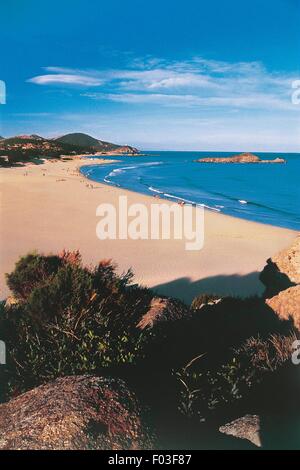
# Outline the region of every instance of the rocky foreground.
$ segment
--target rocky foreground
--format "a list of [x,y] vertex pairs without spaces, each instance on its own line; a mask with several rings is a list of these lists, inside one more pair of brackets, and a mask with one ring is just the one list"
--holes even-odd
[[259,157],[258,156],[251,153],[242,153],[238,155],[234,155],[230,157],[210,157],[198,159],[197,158],[196,162],[201,163],[220,163],[224,164],[235,163],[243,163],[241,164],[248,163],[260,163],[264,164],[273,163],[285,163],[285,160],[281,158],[277,158],[269,160],[264,160]]
[[[142,368],[134,370],[133,379],[128,375],[128,382],[117,378],[86,375],[65,376],[35,388],[0,405],[0,449],[146,449],[159,447],[168,448],[182,438],[179,448],[229,448],[260,447],[265,449],[274,448],[300,448],[298,398],[300,391],[299,373],[291,358],[290,349],[285,346],[300,332],[300,235],[290,247],[269,259],[260,277],[266,288],[265,295],[260,301],[263,307],[258,313],[241,300],[224,299],[213,296],[202,295],[189,307],[171,298],[152,297],[148,305],[148,310],[136,319],[135,327],[138,331],[163,332],[161,346],[153,352],[153,364],[142,362]],[[201,428],[194,420],[178,417],[175,407],[171,408],[175,393],[175,383],[171,377],[166,381],[166,373],[170,364],[176,369],[175,356],[179,358],[179,365],[184,360],[186,364],[178,375],[182,383],[189,384],[188,369],[214,351],[219,344],[231,346],[243,338],[248,338],[248,348],[256,347],[254,359],[258,371],[268,369],[267,381],[259,382],[251,396],[228,407],[226,412]],[[202,354],[188,362],[184,359],[186,350],[195,341]],[[279,353],[272,356],[260,337],[266,326],[270,336],[270,346]],[[275,336],[274,324],[279,332],[281,324],[294,332],[292,336]],[[183,344],[181,330],[188,334],[188,341]],[[12,316],[14,303],[7,302],[7,308]],[[160,444],[165,432],[168,437],[167,444]],[[159,439],[155,434],[161,417]],[[149,426],[149,409],[151,413],[151,426]],[[288,366],[277,367],[280,362]],[[188,329],[190,320],[193,325]],[[235,329],[231,333],[231,324]]]
[[89,449],[130,449],[134,450],[151,447],[151,439],[142,425],[141,410],[134,394],[130,393],[121,380],[88,376],[74,376],[61,378],[23,394],[7,403],[0,406],[0,449],[50,449],[62,450]]
[[[300,333],[300,237],[299,235],[291,246],[267,260],[267,264],[262,272],[260,277],[266,288],[265,295],[266,297],[265,302],[278,317],[282,321],[290,321],[295,329]],[[279,429],[278,424],[282,420],[281,411],[286,405],[288,400],[289,394],[293,396],[292,402],[294,398],[293,388],[296,396],[299,391],[299,381],[295,378],[296,366],[290,362],[290,373],[279,375],[279,382],[285,382],[286,392],[278,401],[274,396],[274,406],[278,405],[277,413],[279,416],[278,422],[272,422],[272,418],[258,415],[246,415],[220,427],[220,432],[238,438],[244,439],[249,441],[258,447],[264,447],[264,440],[271,441],[270,434],[275,434],[277,443],[285,448],[300,448],[299,436],[295,435],[293,431],[295,420],[297,428],[299,426],[300,418],[297,412],[291,417],[284,417],[283,421],[288,428]],[[269,428],[269,436],[264,436],[265,432],[264,427]],[[266,421],[270,424],[266,426]]]

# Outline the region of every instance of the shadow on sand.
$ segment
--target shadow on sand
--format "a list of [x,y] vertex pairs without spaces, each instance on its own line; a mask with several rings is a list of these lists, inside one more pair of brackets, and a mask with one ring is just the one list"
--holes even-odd
[[159,294],[177,298],[189,304],[193,299],[196,296],[202,293],[210,293],[217,294],[221,296],[228,295],[235,297],[241,297],[243,298],[256,295],[262,295],[264,291],[264,286],[259,279],[260,273],[258,272],[254,272],[244,275],[235,274],[231,275],[221,275],[213,276],[194,281],[187,277],[183,277],[167,283],[154,286],[152,289]]

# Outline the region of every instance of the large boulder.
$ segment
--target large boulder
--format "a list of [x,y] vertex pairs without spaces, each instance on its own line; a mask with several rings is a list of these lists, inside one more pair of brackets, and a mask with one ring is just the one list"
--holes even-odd
[[261,281],[265,284],[266,288],[265,295],[266,299],[266,303],[278,316],[282,320],[292,320],[296,328],[300,331],[300,235],[294,241],[291,246],[277,254],[268,260],[266,265],[260,276]]
[[300,285],[296,285],[298,286],[291,287],[283,291],[269,299],[265,299],[267,304],[278,316],[282,320],[292,320],[296,328],[300,331]]
[[300,236],[298,236],[290,247],[283,250],[271,258],[267,260],[267,264],[259,277],[266,287],[266,297],[271,297],[277,294],[281,291],[287,289],[300,283]]
[[117,449],[140,449],[151,448],[151,441],[142,424],[141,410],[134,395],[127,389],[123,381],[116,379],[87,376],[70,376],[57,379],[53,382],[43,385],[23,394],[7,403],[0,405],[0,449]]

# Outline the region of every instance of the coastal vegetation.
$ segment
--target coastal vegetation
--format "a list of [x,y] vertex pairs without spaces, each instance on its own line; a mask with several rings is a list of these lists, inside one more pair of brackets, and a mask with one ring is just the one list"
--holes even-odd
[[[171,298],[159,298],[150,290],[133,283],[133,274],[130,270],[122,275],[116,274],[116,266],[108,259],[91,268],[83,266],[79,252],[64,251],[58,255],[27,254],[18,261],[13,272],[7,275],[7,283],[13,295],[0,305],[0,339],[5,342],[7,349],[7,364],[0,367],[1,381],[1,402],[10,402],[17,396],[42,384],[48,384],[57,379],[72,376],[110,377],[125,380],[126,386],[135,393],[146,412],[148,426],[157,437],[157,446],[166,447],[173,445],[172,432],[176,431],[181,447],[188,435],[192,441],[185,445],[195,445],[195,437],[218,427],[228,419],[252,410],[266,411],[265,393],[272,393],[275,379],[279,394],[281,373],[289,369],[293,343],[296,338],[296,331],[291,321],[280,321],[262,297],[243,299],[206,294],[197,296],[190,307]],[[206,438],[201,437],[203,446]]]
[[123,146],[107,142],[101,141],[85,134],[77,133],[64,135],[54,139],[47,139],[38,135],[24,135],[0,139],[0,166],[9,166],[14,164],[27,162],[39,158],[59,158],[65,155],[85,154],[89,155],[97,153],[103,154],[112,152],[133,154],[138,153],[138,150],[129,146]]
[[64,252],[58,256],[45,256],[37,254],[30,254],[20,259],[14,272],[7,276],[7,282],[17,302],[9,312],[1,328],[9,353],[6,384],[8,388],[7,393],[21,392],[62,375],[99,372],[100,368],[110,367],[125,363],[132,364],[143,356],[143,346],[147,336],[135,326],[139,319],[147,310],[151,296],[147,289],[130,285],[133,274],[129,271],[120,277],[116,275],[114,265],[109,261],[103,261],[91,269],[82,266],[79,253]]

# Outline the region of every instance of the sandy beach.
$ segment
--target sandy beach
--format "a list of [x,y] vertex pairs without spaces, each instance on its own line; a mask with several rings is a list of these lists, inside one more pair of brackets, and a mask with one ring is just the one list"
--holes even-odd
[[[111,258],[117,263],[119,272],[132,268],[135,274],[135,281],[153,288],[163,294],[176,296],[188,302],[198,293],[209,292],[246,296],[261,293],[264,288],[257,277],[268,257],[290,244],[298,232],[252,222],[208,211],[205,212],[205,237],[204,248],[199,251],[185,251],[185,240],[110,240],[100,241],[96,236],[96,225],[99,220],[96,216],[96,209],[99,204],[108,202],[117,205],[119,195],[127,195],[129,204],[142,201],[148,208],[155,199],[152,197],[89,181],[79,174],[78,167],[84,164],[96,164],[83,158],[74,158],[66,161],[49,161],[43,164],[0,169],[1,193],[1,206],[0,261],[1,265],[0,298],[4,298],[9,294],[5,281],[5,273],[12,271],[15,263],[20,256],[35,250],[45,253],[79,249],[86,264],[95,263],[104,258]],[[104,160],[99,160],[99,164],[105,164]]]

